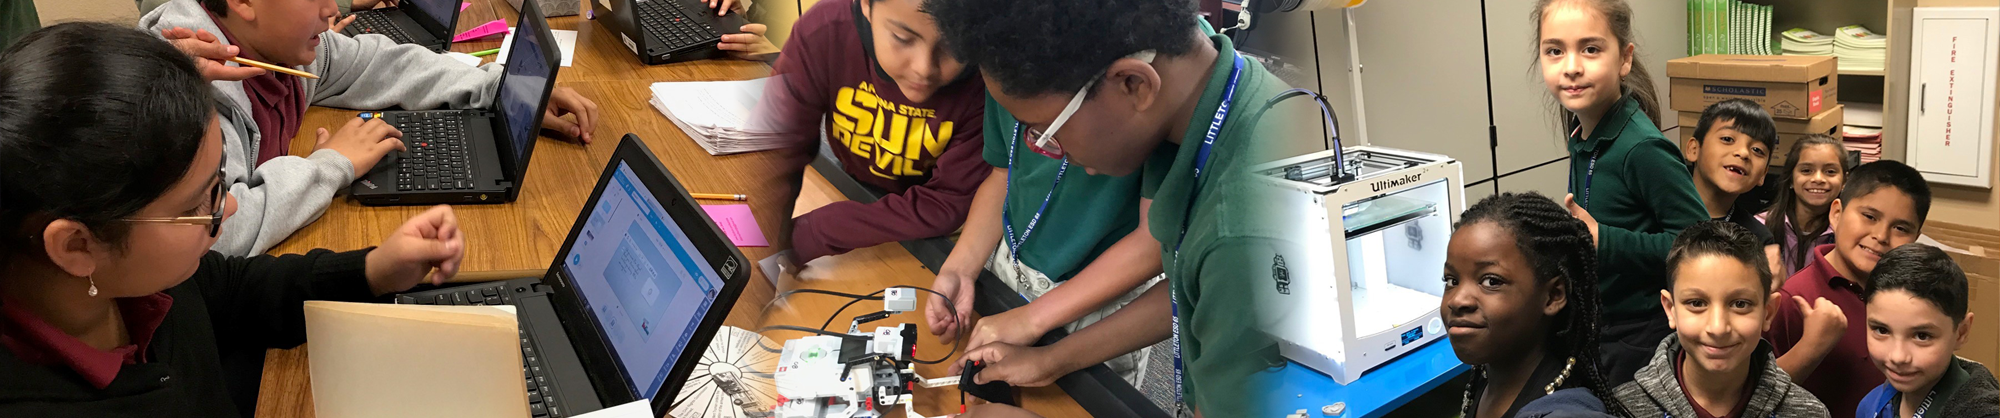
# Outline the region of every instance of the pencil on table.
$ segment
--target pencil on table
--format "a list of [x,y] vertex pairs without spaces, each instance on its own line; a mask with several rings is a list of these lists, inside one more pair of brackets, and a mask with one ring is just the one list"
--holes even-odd
[[320,79],[315,75],[306,72],[248,59],[240,57],[232,57],[230,60],[237,63],[251,66],[267,70],[300,77],[312,79]]
[[706,193],[690,193],[695,199],[716,200],[728,200],[743,201],[747,200],[747,196],[743,194],[728,194]]

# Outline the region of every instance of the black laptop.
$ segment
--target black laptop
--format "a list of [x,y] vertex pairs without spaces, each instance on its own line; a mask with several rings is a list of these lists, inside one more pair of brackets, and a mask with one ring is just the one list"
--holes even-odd
[[726,16],[716,16],[716,11],[699,0],[591,0],[593,18],[618,34],[622,43],[646,64],[660,64],[721,57],[724,52],[716,48],[722,35],[740,33],[740,28],[748,23],[741,14],[733,11]]
[[625,135],[545,276],[476,284],[396,295],[396,303],[448,305],[514,305],[520,322],[522,351],[531,413],[536,417],[564,417],[649,398],[655,415],[664,417],[750,277],[748,261],[636,135]]
[[351,14],[356,19],[340,32],[346,35],[357,36],[364,34],[381,34],[399,43],[422,45],[433,51],[442,52],[449,49],[460,10],[460,0],[401,0],[399,6],[358,11]]
[[381,111],[378,116],[400,130],[409,151],[389,154],[350,187],[350,195],[363,205],[421,205],[451,203],[467,204],[511,202],[517,197],[540,130],[544,111],[555,82],[561,54],[544,17],[532,3],[522,10],[520,21],[491,110]]

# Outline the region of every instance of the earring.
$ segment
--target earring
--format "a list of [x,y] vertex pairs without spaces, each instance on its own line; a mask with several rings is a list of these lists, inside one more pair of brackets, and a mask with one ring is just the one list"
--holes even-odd
[[89,281],[89,287],[87,292],[88,296],[94,297],[97,296],[99,292],[97,288],[94,283],[94,278],[87,276],[87,281]]

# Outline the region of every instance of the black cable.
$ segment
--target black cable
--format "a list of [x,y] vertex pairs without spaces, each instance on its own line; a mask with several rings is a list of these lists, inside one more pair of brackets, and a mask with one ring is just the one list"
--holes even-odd
[[[961,348],[962,340],[965,336],[961,334],[960,338],[953,338],[953,349],[945,356],[936,360],[926,360],[916,359],[913,353],[911,361],[921,364],[939,364],[949,360],[952,356],[957,354]],[[925,291],[943,299],[950,315],[955,321],[958,317],[955,303],[950,297],[943,294],[927,288],[911,286],[896,286]]]
[[770,325],[756,331],[761,334],[767,331],[778,330],[784,330],[804,332],[821,335],[832,336],[852,340],[867,340],[873,338],[869,336],[854,335],[827,331],[799,326],[785,325]]
[[830,325],[832,321],[848,308],[862,300],[870,300],[873,296],[877,296],[883,293],[885,291],[879,290],[863,298],[856,298],[845,304],[828,317],[827,319],[819,328],[823,330]]

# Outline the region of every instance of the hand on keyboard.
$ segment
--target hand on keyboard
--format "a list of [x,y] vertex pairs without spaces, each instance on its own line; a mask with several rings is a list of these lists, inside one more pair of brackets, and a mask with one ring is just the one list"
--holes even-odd
[[717,49],[728,51],[731,56],[739,59],[755,61],[760,60],[769,55],[778,53],[779,49],[764,36],[766,25],[753,23],[738,28],[742,33],[722,35],[717,45]]
[[405,150],[406,146],[401,139],[403,133],[378,118],[366,120],[355,118],[340,128],[339,132],[330,134],[326,128],[317,129],[317,145],[315,150],[332,149],[349,159],[357,177],[365,175],[389,152]]
[[746,5],[735,0],[703,0],[708,7],[717,11],[717,16],[721,16],[725,15],[730,11],[743,12]]
[[349,14],[344,19],[340,19],[338,16],[328,17],[329,31],[337,33],[341,33],[346,27],[355,21],[357,15]]
[[378,296],[405,291],[424,281],[440,286],[446,279],[456,275],[465,252],[463,238],[451,206],[439,205],[409,219],[388,236],[380,245],[366,256],[365,270],[371,291]]

